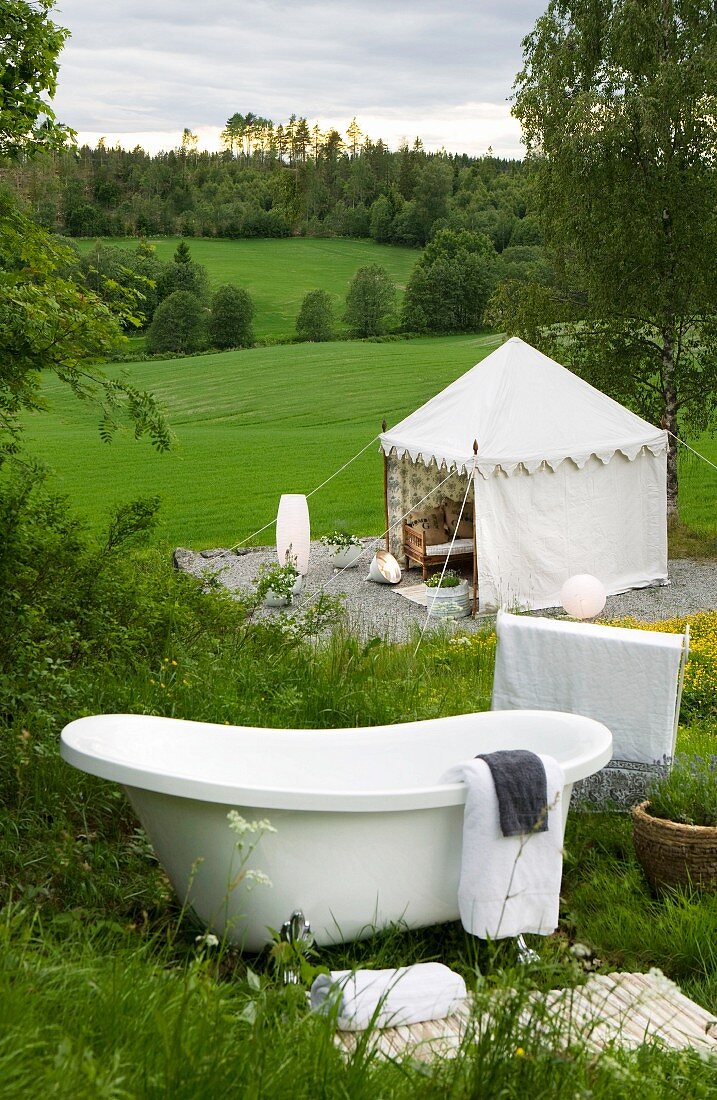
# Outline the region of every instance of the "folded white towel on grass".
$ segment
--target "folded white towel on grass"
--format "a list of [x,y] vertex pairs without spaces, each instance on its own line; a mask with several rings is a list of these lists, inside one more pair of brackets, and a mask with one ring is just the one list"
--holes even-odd
[[335,971],[328,975],[319,975],[312,984],[310,995],[312,1009],[328,1013],[334,1005],[338,1006],[337,1027],[342,1030],[357,1031],[372,1025],[379,1028],[413,1024],[424,1021],[442,1019],[454,1012],[467,995],[466,987],[462,978],[443,964],[425,963],[395,969],[375,970]]
[[538,754],[546,771],[548,807],[548,831],[508,837],[502,835],[497,795],[489,767],[482,758],[469,760],[452,768],[442,776],[441,783],[464,781],[468,787],[464,813],[463,834],[459,891],[459,910],[464,930],[480,938],[501,939],[525,933],[550,934],[557,928],[562,871],[563,823],[561,802],[564,784],[564,771],[552,756]]

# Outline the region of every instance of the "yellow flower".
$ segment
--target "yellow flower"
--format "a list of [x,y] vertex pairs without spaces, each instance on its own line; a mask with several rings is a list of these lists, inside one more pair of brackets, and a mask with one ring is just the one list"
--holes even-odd
[[525,1052],[524,1048],[520,1047],[517,1047],[515,1053],[517,1057],[523,1057],[525,1056]]

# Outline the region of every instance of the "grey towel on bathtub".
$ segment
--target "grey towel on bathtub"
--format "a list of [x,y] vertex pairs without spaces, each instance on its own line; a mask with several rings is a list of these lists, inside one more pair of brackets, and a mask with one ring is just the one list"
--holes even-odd
[[547,780],[544,766],[538,755],[526,750],[501,750],[492,753],[480,754],[475,758],[484,760],[491,772],[497,796],[501,829],[503,836],[514,836],[536,832],[545,832],[548,828],[547,797]]

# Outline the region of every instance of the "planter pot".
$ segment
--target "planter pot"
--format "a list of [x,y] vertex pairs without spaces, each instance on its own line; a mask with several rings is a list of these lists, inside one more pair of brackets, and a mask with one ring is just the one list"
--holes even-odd
[[356,566],[363,552],[363,547],[359,545],[333,551],[330,556],[330,561],[334,568],[339,569],[354,567]]
[[717,892],[717,827],[688,825],[653,817],[649,813],[649,801],[645,801],[633,809],[633,837],[636,853],[650,884],[658,891],[675,886],[690,886],[710,892]]
[[[289,598],[278,593],[272,589],[268,589],[263,601],[266,606],[275,607],[282,607],[287,606],[290,602]],[[304,581],[304,577],[299,575],[296,580],[292,589],[292,597],[299,594],[303,587]]]
[[289,601],[288,597],[279,594],[270,588],[264,596],[264,605],[271,607],[283,607],[288,605]]
[[470,593],[468,581],[462,581],[458,586],[447,588],[434,588],[426,587],[426,599],[427,613],[431,619],[458,619],[470,615]]

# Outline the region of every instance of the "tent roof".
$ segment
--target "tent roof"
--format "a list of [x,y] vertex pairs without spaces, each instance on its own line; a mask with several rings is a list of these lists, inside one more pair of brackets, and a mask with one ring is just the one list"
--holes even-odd
[[531,473],[545,463],[554,468],[569,457],[581,468],[592,454],[606,463],[619,451],[632,461],[644,446],[657,455],[667,447],[667,433],[652,426],[550,358],[515,336],[390,430],[380,436],[384,453],[409,454],[412,460],[456,467],[459,471],[473,468],[473,439],[478,441],[477,469],[486,477],[498,466],[510,475],[520,463]]

